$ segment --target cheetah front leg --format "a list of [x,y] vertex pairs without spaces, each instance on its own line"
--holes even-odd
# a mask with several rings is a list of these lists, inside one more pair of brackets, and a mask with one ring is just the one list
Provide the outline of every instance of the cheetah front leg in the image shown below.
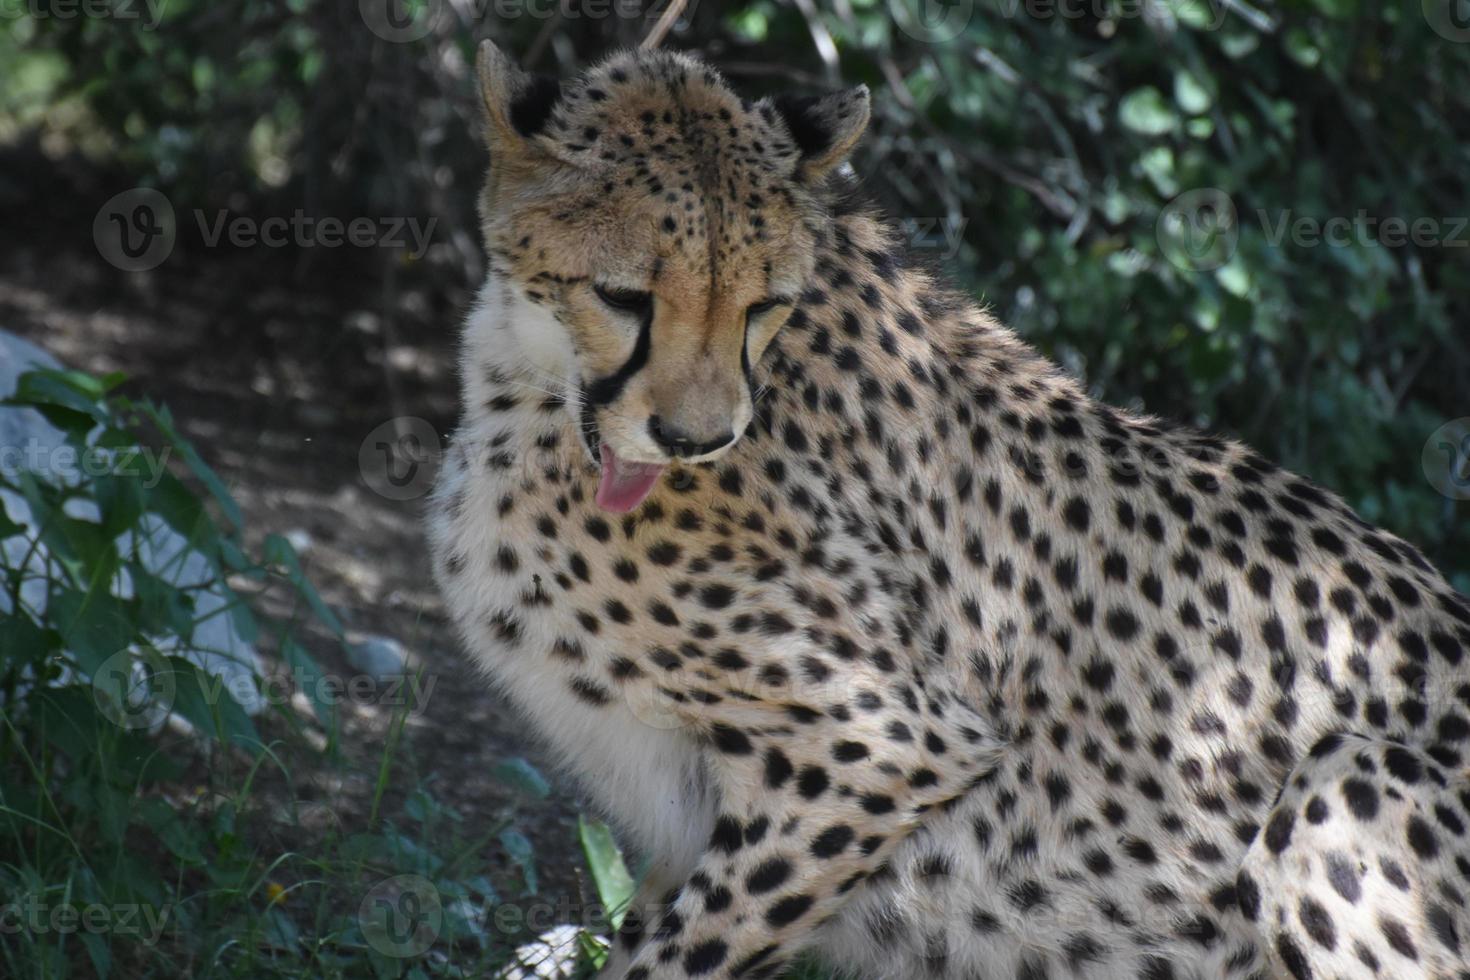
[[681,980],[685,978],[766,977],[774,975],[804,946],[815,925],[838,911],[853,887],[875,871],[934,805],[958,796],[995,763],[998,748],[960,707],[951,704],[948,716],[932,702],[894,697],[892,706],[857,717],[838,711],[841,722],[811,707],[745,704],[723,717],[717,709],[699,721],[711,748],[711,771],[720,792],[720,811],[710,840],[694,869],[654,915],[644,910],[646,920],[627,964],[618,956],[599,975],[606,980]]
[[1290,976],[1363,980],[1386,977],[1462,978],[1470,962],[1470,773],[1445,769],[1426,754],[1395,742],[1350,735],[1336,735],[1323,739],[1291,773],[1273,810],[1247,853],[1237,879],[1237,894],[1243,915],[1258,925],[1278,967]]
[[649,932],[675,900],[679,889],[687,880],[693,869],[673,860],[658,860],[644,875],[624,912],[622,920],[610,943],[607,960],[599,975],[606,977],[622,977],[632,964],[632,959]]

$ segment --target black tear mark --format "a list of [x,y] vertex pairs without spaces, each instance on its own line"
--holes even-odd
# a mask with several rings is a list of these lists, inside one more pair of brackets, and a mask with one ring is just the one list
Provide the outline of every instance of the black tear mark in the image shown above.
[[593,382],[586,390],[584,405],[591,407],[602,407],[610,404],[620,396],[628,381],[647,364],[651,349],[652,310],[642,318],[639,335],[634,350],[625,363],[612,374]]

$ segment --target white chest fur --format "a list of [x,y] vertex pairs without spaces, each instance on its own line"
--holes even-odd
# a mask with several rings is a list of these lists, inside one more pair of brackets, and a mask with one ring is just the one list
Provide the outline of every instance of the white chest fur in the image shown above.
[[[506,547],[523,553],[539,535],[525,504],[506,514],[502,505],[508,493],[522,491],[548,457],[533,446],[538,436],[554,430],[573,431],[564,407],[548,412],[543,403],[553,396],[566,398],[577,368],[563,329],[546,313],[492,276],[482,291],[466,329],[462,360],[465,418],[453,442],[428,514],[429,533],[438,581],[469,653],[527,721],[536,735],[593,800],[643,852],[663,856],[674,879],[692,866],[713,825],[716,801],[711,798],[699,749],[684,731],[666,726],[656,706],[638,712],[619,702],[593,708],[574,697],[548,655],[560,639],[575,632],[572,607],[564,603],[526,610],[523,580],[488,572]],[[525,396],[520,407],[492,412],[485,404],[508,385]],[[577,469],[580,450],[568,438],[558,448],[557,461]],[[506,641],[501,613],[515,609],[515,643]],[[495,468],[484,463],[492,455],[516,457],[515,466]],[[623,651],[586,650],[586,656],[602,660]]]

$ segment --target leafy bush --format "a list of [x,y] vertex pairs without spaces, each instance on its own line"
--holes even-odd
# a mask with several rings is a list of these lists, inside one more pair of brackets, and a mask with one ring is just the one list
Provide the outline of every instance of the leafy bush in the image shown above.
[[[251,610],[268,592],[291,600],[331,636],[342,637],[343,625],[311,586],[290,543],[271,536],[253,556],[243,540],[239,509],[221,482],[176,431],[166,410],[116,394],[121,378],[46,371],[23,374],[10,405],[36,409],[65,433],[66,443],[88,466],[0,471],[0,488],[20,495],[32,515],[24,524],[0,517],[0,584],[6,595],[0,626],[0,948],[0,974],[11,976],[476,976],[508,954],[489,912],[501,897],[485,871],[481,850],[492,839],[516,861],[526,890],[535,891],[533,847],[504,814],[480,814],[473,832],[423,784],[408,793],[399,812],[379,818],[379,809],[412,702],[400,706],[376,767],[372,810],[313,843],[309,852],[270,852],[257,828],[263,811],[284,807],[295,817],[291,761],[308,751],[303,741],[266,740],[238,701],[259,690],[244,691],[199,669],[196,631],[199,598],[213,590],[229,598],[225,613],[251,642],[268,634]],[[211,570],[207,578],[176,584],[144,556],[143,542],[163,525],[180,535]],[[304,621],[275,626],[273,647],[307,694],[321,670],[297,638]],[[207,490],[203,500],[174,472],[147,472],[132,454],[145,430]],[[535,795],[545,795],[546,781],[522,760],[508,760],[497,776]],[[261,724],[298,732],[303,725],[289,703],[271,702]],[[319,697],[313,721],[336,737],[336,706]],[[415,916],[432,912],[430,932],[416,935]]]

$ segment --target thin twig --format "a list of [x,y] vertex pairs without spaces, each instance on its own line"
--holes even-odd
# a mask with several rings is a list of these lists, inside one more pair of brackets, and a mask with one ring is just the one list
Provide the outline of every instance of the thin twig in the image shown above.
[[920,118],[919,123],[932,138],[946,146],[957,155],[966,158],[1006,181],[1026,191],[1056,216],[1069,221],[1073,220],[1080,205],[1070,194],[1053,192],[1037,177],[1018,171],[1000,158],[976,145],[968,146],[953,139],[927,118]]
[[835,42],[822,20],[813,0],[793,0],[805,20],[817,52],[823,63],[826,74],[831,84],[836,85],[840,80],[840,69],[838,61],[838,54]]
[[562,22],[562,8],[559,4],[555,15],[547,19],[534,39],[522,61],[522,65],[528,69],[534,67],[539,61]]
[[654,50],[660,46],[687,4],[687,0],[671,0],[639,47],[644,50]]
[[878,64],[888,86],[889,93],[902,108],[915,113],[918,109],[901,71],[891,57],[887,55],[879,55]]
[[773,77],[785,79],[795,84],[820,90],[827,86],[826,80],[809,72],[779,64],[763,62],[735,61],[720,61],[719,67],[723,74],[741,77]]

